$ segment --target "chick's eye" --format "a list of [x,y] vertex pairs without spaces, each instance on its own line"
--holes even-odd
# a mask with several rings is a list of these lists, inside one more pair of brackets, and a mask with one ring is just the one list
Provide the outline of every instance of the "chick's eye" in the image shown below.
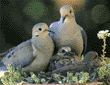
[[71,11],[71,9],[69,13],[73,12]]
[[64,53],[67,51],[63,50],[60,52]]
[[42,31],[42,28],[38,28],[39,31]]

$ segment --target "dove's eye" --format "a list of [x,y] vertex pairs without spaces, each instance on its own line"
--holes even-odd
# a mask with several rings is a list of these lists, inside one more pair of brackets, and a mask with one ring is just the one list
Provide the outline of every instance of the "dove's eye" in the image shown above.
[[63,50],[60,52],[64,53],[67,51]]
[[73,12],[71,11],[71,9],[69,13]]
[[42,31],[42,28],[38,28],[39,31]]

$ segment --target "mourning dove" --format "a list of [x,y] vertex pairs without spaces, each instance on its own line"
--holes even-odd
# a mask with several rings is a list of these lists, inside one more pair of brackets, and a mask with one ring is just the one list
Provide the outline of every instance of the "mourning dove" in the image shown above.
[[60,9],[60,12],[61,16],[60,20],[57,22],[52,23],[49,27],[50,27],[50,30],[55,32],[55,34],[50,34],[50,35],[54,42],[57,49],[57,50],[64,46],[68,46],[72,48],[72,52],[73,52],[76,54],[74,55],[81,56],[82,51],[85,51],[87,44],[87,37],[85,32],[82,27],[77,24],[75,20],[75,16],[73,8],[71,6],[65,5],[66,6],[62,6]]
[[81,62],[85,62],[89,63],[89,62],[94,60],[94,59],[98,58],[98,53],[94,51],[90,51],[87,53],[86,54],[83,61]]
[[48,69],[53,70],[63,67],[64,66],[66,66],[76,62],[80,62],[80,60],[78,56],[74,56],[76,55],[72,52],[71,53],[71,48],[67,46],[65,47],[60,48],[56,55],[53,56],[50,60],[50,68]]
[[87,53],[86,54],[83,61],[82,62],[87,64],[88,69],[89,67],[89,73],[92,67],[95,68],[96,68],[100,66],[101,66],[100,57],[99,57],[97,52],[93,51],[90,51]]
[[26,41],[22,43],[17,46],[11,51],[7,54],[5,55],[1,62],[1,64],[4,64],[7,68],[8,64],[14,64],[15,67],[20,66],[22,67],[23,71],[29,72],[31,71],[35,72],[39,72],[44,70],[48,64],[50,59],[51,59],[54,49],[54,45],[52,39],[49,37],[48,32],[49,34],[49,29],[47,25],[48,24],[43,23],[39,23],[35,25],[32,30],[32,39]]

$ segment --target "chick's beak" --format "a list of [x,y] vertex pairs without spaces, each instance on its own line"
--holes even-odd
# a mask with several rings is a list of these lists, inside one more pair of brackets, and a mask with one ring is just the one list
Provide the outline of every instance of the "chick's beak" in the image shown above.
[[68,52],[64,55],[70,56],[74,56],[75,54],[72,52]]

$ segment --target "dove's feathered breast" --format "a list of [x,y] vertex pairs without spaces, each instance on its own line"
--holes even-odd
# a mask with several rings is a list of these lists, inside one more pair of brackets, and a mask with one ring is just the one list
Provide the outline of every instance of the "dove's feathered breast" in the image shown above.
[[[37,53],[35,54],[37,54],[35,60],[32,62],[34,63],[32,63],[26,67],[24,68],[23,69],[23,70],[28,71],[30,67],[31,68],[30,70],[31,71],[36,71],[37,69],[37,73],[38,72],[45,69],[47,65],[48,64],[50,59],[52,56],[54,45],[53,47],[53,42],[49,36],[45,36],[45,38],[41,38],[39,37],[35,39],[32,39],[33,44],[35,47]],[[32,68],[31,67],[34,66],[36,67]]]
[[[61,48],[63,46],[70,46],[71,47],[73,52],[78,53],[76,54],[77,56],[79,52],[80,54],[82,52],[83,48],[83,41],[81,33],[81,27],[78,25],[77,24],[74,20],[75,19],[71,19],[66,21],[65,19],[65,22],[60,25],[59,26],[58,30],[55,35],[54,37],[55,39],[56,45],[59,45],[57,47]],[[78,52],[75,52],[76,51]]]
[[[53,47],[53,42],[51,38],[47,35],[45,36],[39,36],[38,38],[32,39],[33,45],[34,43],[35,48],[37,48],[37,50],[38,50],[44,54],[44,55],[48,56],[50,55],[50,52],[52,54],[53,49],[54,45]],[[42,42],[42,43],[41,44],[41,42]],[[51,47],[50,48],[50,46],[51,46]],[[47,50],[48,49],[50,50]],[[49,54],[49,55],[48,55],[48,54]]]

